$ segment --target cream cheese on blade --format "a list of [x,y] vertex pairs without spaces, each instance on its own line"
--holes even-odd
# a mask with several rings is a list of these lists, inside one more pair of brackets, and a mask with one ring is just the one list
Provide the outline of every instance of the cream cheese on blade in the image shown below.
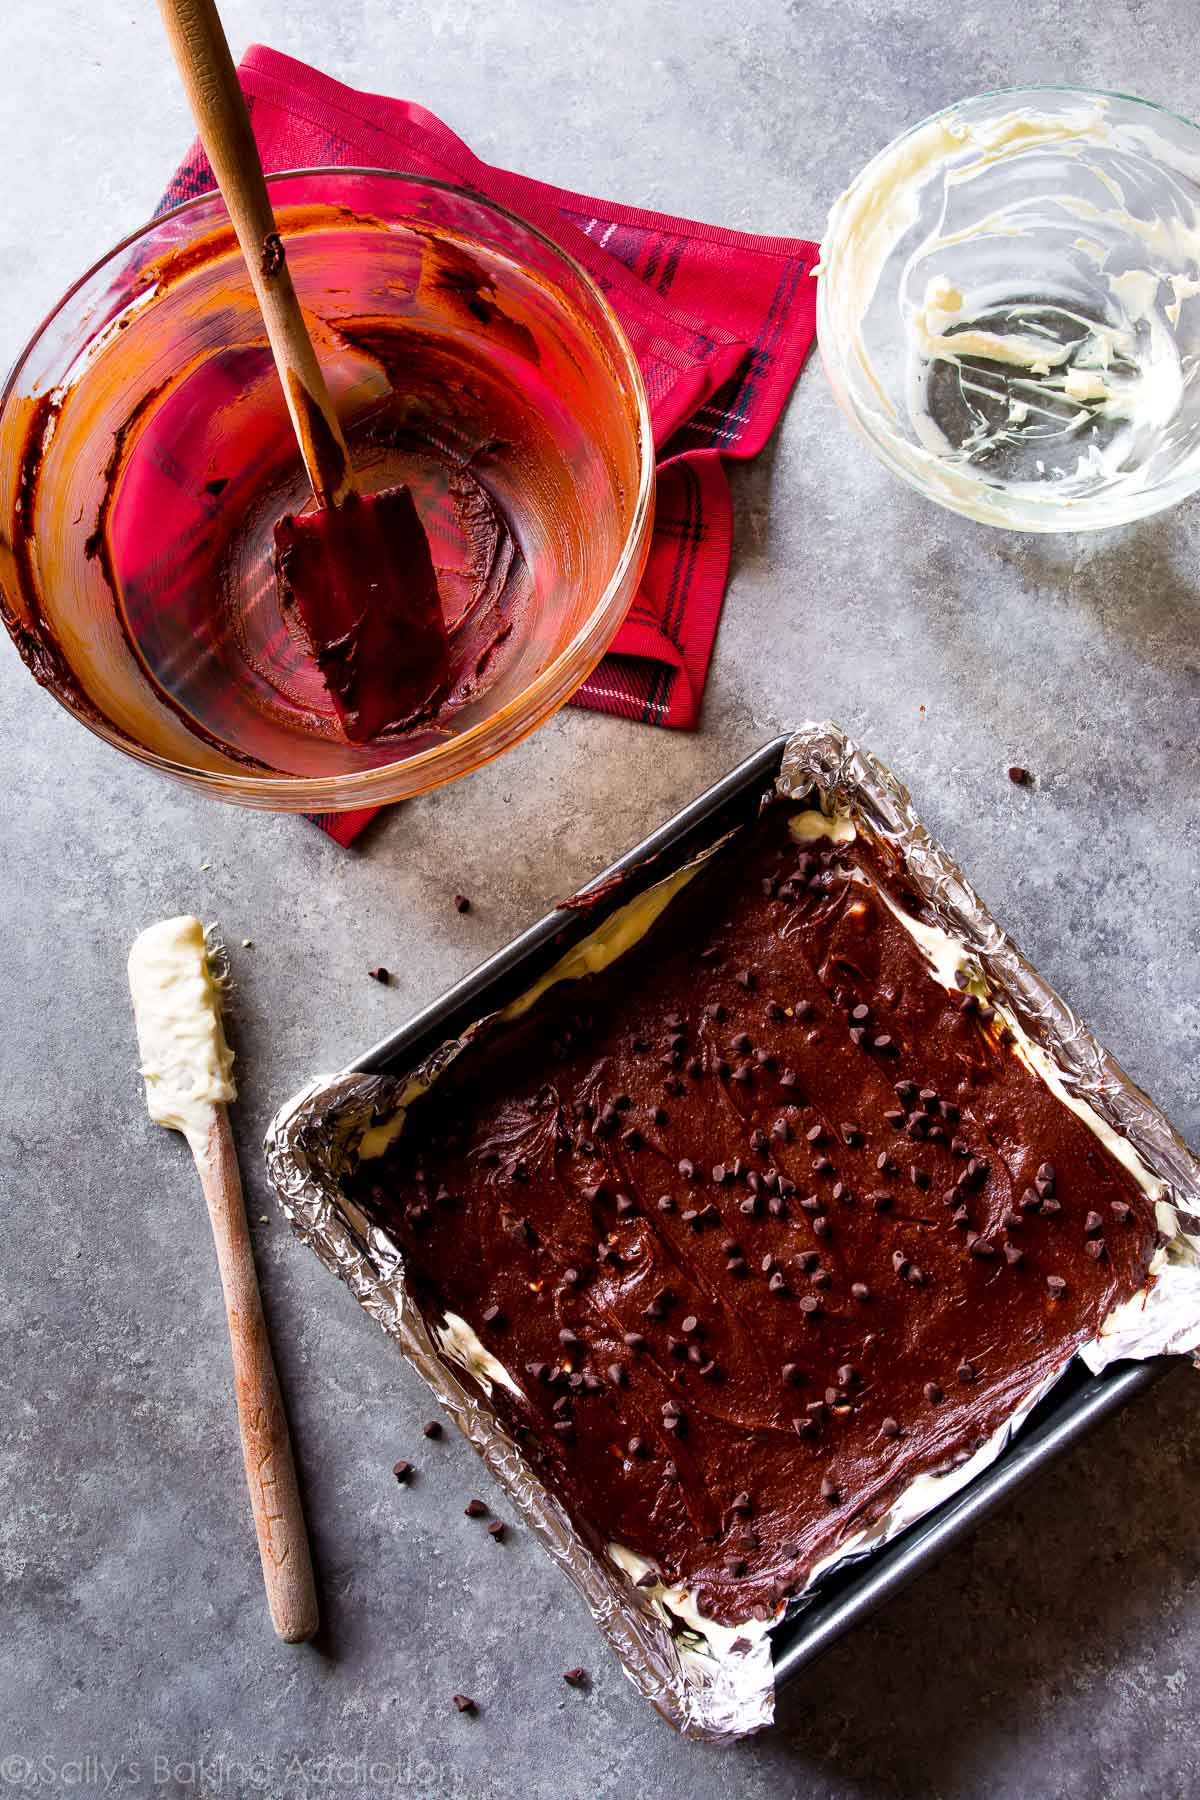
[[214,1105],[228,1103],[237,1097],[232,1073],[233,1055],[226,1042],[221,1021],[221,992],[210,968],[204,929],[197,917],[181,916],[150,926],[136,938],[129,953],[128,968],[148,1110],[153,1121],[183,1133],[194,1148],[204,1148]]

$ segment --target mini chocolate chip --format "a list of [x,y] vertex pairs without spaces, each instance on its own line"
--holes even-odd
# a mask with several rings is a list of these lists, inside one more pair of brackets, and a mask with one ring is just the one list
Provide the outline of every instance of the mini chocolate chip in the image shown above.
[[629,1439],[626,1448],[627,1455],[631,1458],[641,1458],[646,1452],[645,1444],[642,1439],[635,1435]]
[[851,1285],[850,1291],[853,1298],[861,1302],[868,1301],[871,1297],[871,1290],[867,1284],[860,1282],[856,1282]]
[[817,1295],[805,1294],[799,1301],[800,1310],[811,1319],[820,1316],[822,1309],[821,1303]]
[[821,1497],[831,1504],[837,1504],[840,1499],[840,1491],[836,1483],[830,1476],[826,1475],[822,1479],[820,1486]]
[[729,1510],[738,1516],[747,1517],[751,1515],[753,1509],[751,1497],[747,1491],[741,1491],[730,1501]]
[[1086,1255],[1093,1260],[1102,1260],[1105,1255],[1105,1243],[1103,1237],[1093,1237],[1086,1242],[1084,1247]]
[[563,1679],[568,1684],[576,1688],[582,1688],[586,1686],[588,1681],[587,1671],[580,1665],[564,1672]]
[[850,1389],[858,1386],[861,1381],[861,1373],[856,1366],[849,1364],[844,1364],[837,1369],[837,1380],[840,1386],[845,1389]]
[[924,1385],[923,1391],[925,1399],[932,1404],[939,1404],[944,1397],[943,1391],[936,1383],[930,1382]]
[[443,1434],[443,1428],[441,1422],[436,1420],[431,1420],[423,1426],[423,1434],[426,1438],[435,1440],[440,1439]]
[[675,1203],[671,1195],[667,1194],[661,1194],[657,1201],[657,1210],[664,1213],[669,1213],[675,1210]]
[[973,1384],[978,1378],[978,1372],[970,1362],[965,1361],[958,1366],[956,1373],[958,1381],[964,1384]]
[[686,1064],[686,1071],[692,1078],[698,1078],[703,1072],[704,1065],[700,1058],[696,1057],[691,1057]]
[[1046,1276],[1046,1286],[1051,1295],[1055,1297],[1061,1297],[1067,1289],[1067,1281],[1062,1277],[1054,1274]]
[[390,971],[385,967],[381,965],[370,969],[368,972],[370,978],[383,985],[388,985],[390,981]]
[[493,1520],[486,1528],[488,1533],[495,1541],[500,1542],[504,1540],[506,1530],[506,1526],[504,1522],[499,1520]]
[[465,1515],[471,1518],[479,1518],[486,1517],[489,1511],[487,1505],[481,1500],[477,1498],[471,1498],[465,1508]]
[[901,1128],[906,1124],[907,1114],[899,1109],[890,1109],[883,1114],[885,1122],[897,1129]]
[[1102,1216],[1094,1210],[1089,1210],[1084,1220],[1084,1232],[1089,1235],[1096,1235],[1102,1231],[1104,1223]]
[[747,991],[752,991],[756,985],[753,973],[746,968],[735,972],[734,980]]
[[1051,1193],[1042,1199],[1041,1212],[1043,1217],[1052,1217],[1060,1214],[1062,1210],[1060,1201]]
[[1022,1212],[1039,1212],[1043,1204],[1042,1198],[1031,1189],[1026,1189],[1022,1194],[1019,1205]]
[[873,1040],[873,1047],[878,1051],[885,1053],[892,1049],[893,1045],[893,1037],[889,1034],[879,1034]]
[[492,1304],[483,1310],[482,1317],[483,1321],[497,1329],[502,1329],[505,1322],[503,1312],[498,1305]]
[[616,1196],[615,1204],[618,1216],[627,1217],[636,1211],[636,1202],[628,1195],[619,1192]]
[[1127,1223],[1133,1217],[1133,1208],[1126,1202],[1119,1200],[1110,1203],[1110,1209],[1114,1218],[1121,1223]]
[[983,1237],[977,1237],[970,1245],[970,1254],[979,1259],[994,1259],[997,1255],[997,1250],[995,1245]]
[[922,1190],[928,1190],[931,1185],[931,1177],[929,1171],[915,1166],[910,1168],[910,1178],[913,1185]]
[[786,1296],[789,1291],[786,1279],[782,1272],[777,1270],[770,1277],[768,1284],[769,1291],[778,1296]]
[[747,1566],[745,1559],[736,1555],[727,1555],[724,1559],[724,1566],[729,1575],[737,1577],[745,1574]]
[[901,1430],[898,1420],[888,1415],[880,1423],[880,1434],[886,1438],[895,1439],[900,1436]]
[[695,1166],[689,1159],[683,1158],[678,1162],[677,1167],[679,1175],[686,1181],[690,1181],[694,1178],[695,1172]]
[[461,914],[467,913],[471,908],[471,900],[464,894],[458,893],[453,896],[453,903],[457,911]]
[[1004,1252],[1007,1263],[1011,1266],[1016,1266],[1022,1262],[1024,1253],[1020,1247],[1012,1244],[1006,1244]]
[[815,1008],[812,1002],[807,999],[801,999],[795,1003],[793,1009],[794,1017],[801,1022],[805,1022],[813,1016]]
[[891,1210],[894,1205],[894,1195],[886,1190],[877,1190],[870,1193],[867,1197],[876,1213],[882,1214]]
[[1033,785],[1034,777],[1029,770],[1021,766],[1014,765],[1009,767],[1007,771],[1008,778],[1014,785],[1029,786]]
[[1037,1170],[1037,1179],[1052,1184],[1056,1181],[1056,1170],[1054,1165],[1045,1161]]
[[674,1481],[678,1479],[678,1468],[674,1461],[669,1460],[664,1464],[663,1471],[664,1478],[669,1481]]
[[792,1385],[798,1385],[802,1373],[800,1365],[790,1361],[782,1366],[782,1378],[785,1384]]
[[460,1713],[469,1713],[473,1714],[477,1712],[477,1705],[473,1698],[464,1694],[458,1693],[452,1696],[453,1704]]
[[415,1472],[413,1466],[408,1461],[400,1460],[393,1465],[393,1474],[397,1482],[402,1484],[407,1483]]
[[627,1384],[627,1375],[623,1366],[617,1363],[611,1363],[606,1370],[609,1381],[613,1386],[622,1387]]
[[895,1250],[892,1255],[892,1261],[893,1269],[899,1274],[903,1274],[911,1265],[910,1259],[900,1250]]

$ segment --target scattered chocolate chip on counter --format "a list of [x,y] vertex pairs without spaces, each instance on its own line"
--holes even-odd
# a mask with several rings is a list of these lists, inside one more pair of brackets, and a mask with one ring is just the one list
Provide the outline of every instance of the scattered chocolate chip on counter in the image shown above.
[[457,911],[461,914],[465,914],[471,910],[471,901],[467,895],[460,893],[456,893],[453,898],[453,903]]
[[1035,778],[1030,770],[1019,765],[1009,766],[1007,772],[1009,780],[1015,785],[1029,787],[1033,786]]
[[368,970],[369,977],[382,985],[388,985],[391,979],[389,970],[386,967],[379,965]]
[[405,1460],[399,1460],[393,1466],[393,1475],[398,1483],[404,1484],[410,1481],[415,1472],[413,1465]]

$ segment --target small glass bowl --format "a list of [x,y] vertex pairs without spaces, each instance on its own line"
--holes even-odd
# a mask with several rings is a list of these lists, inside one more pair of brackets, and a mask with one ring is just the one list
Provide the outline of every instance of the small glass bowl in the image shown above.
[[1107,527],[1155,513],[1200,487],[1200,131],[1192,123],[1149,103],[1116,93],[1041,87],[1004,90],[966,100],[918,124],[874,157],[833,207],[821,249],[817,337],[835,397],[855,428],[887,467],[938,504],[989,524],[1042,532]]
[[191,199],[124,240],[68,291],[23,351],[0,399],[0,584],[5,622],[31,672],[90,730],[139,761],[219,799],[276,811],[325,811],[397,801],[470,772],[519,740],[563,704],[599,661],[625,616],[645,564],[653,518],[654,456],[647,398],[635,356],[610,306],[583,270],[536,229],[480,196],[438,181],[375,170],[322,168],[269,178],[288,260],[364,489],[408,482],[429,534],[447,616],[466,647],[452,706],[427,728],[364,745],[345,741],[315,666],[280,618],[270,557],[274,519],[304,506],[309,494],[246,271],[219,195]]

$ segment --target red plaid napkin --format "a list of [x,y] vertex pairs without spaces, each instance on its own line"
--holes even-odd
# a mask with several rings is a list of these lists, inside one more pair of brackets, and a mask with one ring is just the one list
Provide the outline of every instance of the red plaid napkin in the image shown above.
[[[606,294],[633,345],[645,378],[659,454],[656,520],[650,556],[641,587],[608,655],[574,696],[575,703],[647,723],[686,728],[696,724],[725,587],[732,533],[732,508],[721,456],[750,458],[761,448],[780,413],[815,334],[815,242],[755,236],[590,198],[485,164],[441,121],[417,104],[359,92],[267,47],[253,46],[238,69],[266,170],[357,164],[432,175],[481,191],[533,223],[578,260]],[[199,145],[191,149],[163,197],[164,209],[215,186]],[[336,841],[349,845],[378,809],[314,816]]]

